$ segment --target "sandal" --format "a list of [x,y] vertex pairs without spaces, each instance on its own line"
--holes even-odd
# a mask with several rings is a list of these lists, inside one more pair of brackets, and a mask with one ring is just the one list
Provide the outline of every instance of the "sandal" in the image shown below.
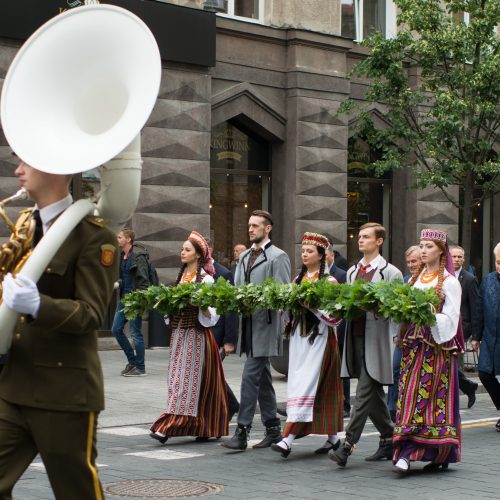
[[315,454],[326,454],[331,450],[335,451],[339,448],[340,444],[340,438],[335,444],[328,440],[326,441],[325,445],[319,448],[314,451]]
[[[283,458],[287,458],[290,455],[291,451],[291,447],[283,440],[278,443],[275,443],[271,444],[271,449],[276,452],[280,453]],[[280,445],[281,443],[285,444],[286,448],[284,448]]]

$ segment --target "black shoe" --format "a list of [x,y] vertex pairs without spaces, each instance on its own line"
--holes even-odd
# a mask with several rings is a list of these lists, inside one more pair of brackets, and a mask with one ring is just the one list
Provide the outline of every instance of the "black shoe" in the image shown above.
[[432,462],[423,467],[423,471],[428,472],[432,472],[443,471],[448,469],[448,463],[436,463]]
[[473,386],[473,390],[468,394],[467,393],[468,398],[468,402],[467,406],[469,409],[475,404],[476,400],[476,392],[478,388],[478,384],[474,382]]
[[344,410],[343,417],[345,418],[349,418],[350,416],[350,409],[345,408]]
[[252,426],[248,426],[238,425],[232,438],[228,440],[221,443],[221,446],[230,449],[243,451],[247,448],[248,444],[248,439],[251,427]]
[[197,436],[195,439],[196,442],[208,442],[210,439],[210,437],[206,436]]
[[336,451],[331,449],[328,453],[328,458],[334,461],[341,467],[345,467],[347,463],[348,458],[352,453],[353,449],[353,445],[345,440],[343,445],[339,447]]
[[168,438],[168,436],[162,436],[154,432],[151,432],[150,435],[151,438],[156,440],[160,442],[161,444],[165,444],[167,442]]
[[332,450],[334,451],[338,449],[340,446],[340,439],[334,444],[327,440],[328,445],[327,446],[323,446],[319,448],[314,451],[315,454],[326,454]]
[[291,451],[291,447],[284,441],[280,441],[285,444],[286,448],[283,448],[276,443],[272,443],[270,446],[273,451],[280,453],[283,458],[287,458],[290,455]]
[[277,443],[282,440],[280,421],[277,417],[276,419],[270,420],[265,423],[266,427],[264,439],[258,443],[252,446],[254,449],[269,448],[273,443]]
[[366,457],[365,460],[366,461],[392,460],[393,452],[393,445],[392,440],[381,439],[379,443],[379,447],[378,448],[373,455]]
[[287,417],[287,413],[286,404],[283,406],[277,406],[277,413],[282,416],[285,417]]

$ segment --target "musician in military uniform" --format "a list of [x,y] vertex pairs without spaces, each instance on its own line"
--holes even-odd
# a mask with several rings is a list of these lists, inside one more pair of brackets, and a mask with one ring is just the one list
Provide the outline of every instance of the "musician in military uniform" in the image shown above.
[[[37,284],[19,273],[14,277],[8,273],[3,282],[3,299],[7,306],[20,314],[7,363],[0,375],[0,500],[11,499],[13,486],[39,452],[57,499],[102,499],[103,495],[96,468],[96,430],[98,413],[104,408],[103,377],[97,350],[97,328],[101,325],[118,276],[115,235],[98,219],[88,216],[76,226],[57,252]],[[70,176],[45,173],[21,162],[14,173],[36,203],[32,216],[39,220],[34,240],[46,232],[55,219],[73,203],[69,190]]]

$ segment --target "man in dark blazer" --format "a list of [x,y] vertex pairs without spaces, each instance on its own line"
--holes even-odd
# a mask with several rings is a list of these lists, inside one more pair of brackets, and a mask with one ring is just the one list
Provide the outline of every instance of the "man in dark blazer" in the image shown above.
[[[56,499],[84,500],[104,498],[96,467],[96,433],[98,413],[104,408],[103,376],[97,349],[97,330],[102,323],[119,274],[116,236],[104,226],[102,220],[89,216],[78,223],[45,269],[37,284],[19,272],[14,280],[9,273],[3,281],[3,300],[8,307],[20,314],[15,330],[9,357],[0,377],[0,499],[11,499],[13,486],[39,452]],[[72,203],[69,187],[70,176],[45,173],[22,162],[14,172],[37,205],[32,214],[43,236],[52,224]]]
[[[336,262],[337,255],[344,259],[347,266],[347,260],[334,250],[331,244],[326,251],[326,261],[329,268],[329,274],[335,278],[340,283],[345,283],[347,273],[344,269],[339,267]],[[351,405],[350,404],[350,379],[346,378],[341,379],[343,383],[344,403],[344,417],[347,418],[350,416]],[[345,336],[346,322],[343,320],[337,328],[339,350],[342,357]]]
[[[451,246],[450,253],[452,257],[455,274],[460,283],[462,288],[461,309],[461,316],[464,339],[467,343],[472,334],[472,318],[478,294],[478,284],[474,275],[463,268],[465,253],[463,248],[459,246]],[[472,407],[476,400],[476,392],[478,384],[467,378],[464,373],[464,368],[463,355],[459,356],[459,387],[462,392],[468,396],[468,408]]]
[[[238,341],[239,327],[239,317],[235,314],[230,314],[226,315],[221,315],[215,326],[210,328],[219,348],[222,348],[223,357],[234,352]],[[234,285],[233,275],[229,270],[214,259],[213,263],[215,271],[214,280],[216,281],[220,277]],[[239,408],[239,403],[232,390],[226,382],[226,387],[228,395],[229,421],[234,414],[238,412]],[[205,238],[210,248],[211,254],[213,251],[213,245],[210,239]]]

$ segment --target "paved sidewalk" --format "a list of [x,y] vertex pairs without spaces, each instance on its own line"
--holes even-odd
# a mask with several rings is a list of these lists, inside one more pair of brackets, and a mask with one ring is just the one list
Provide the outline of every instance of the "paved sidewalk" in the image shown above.
[[[291,455],[285,460],[269,449],[234,452],[221,448],[220,442],[196,443],[192,437],[172,438],[163,446],[149,438],[148,425],[163,411],[166,398],[166,386],[167,350],[149,350],[146,354],[147,377],[127,378],[119,375],[126,362],[122,351],[101,352],[105,376],[107,409],[100,416],[98,438],[98,464],[100,476],[105,489],[112,488],[115,483],[145,480],[182,480],[214,483],[223,490],[212,498],[229,499],[323,499],[328,498],[425,499],[441,499],[500,498],[500,458],[498,451],[500,436],[493,428],[498,416],[487,394],[479,395],[476,405],[470,410],[466,409],[466,397],[461,398],[463,428],[463,450],[462,463],[451,466],[449,471],[436,474],[423,474],[422,464],[413,464],[411,475],[402,478],[391,472],[390,462],[365,462],[364,457],[372,453],[377,446],[378,436],[372,424],[368,422],[363,436],[344,470],[325,457],[311,453],[325,441],[323,436],[312,436],[296,441]],[[38,456],[14,488],[14,498],[18,500],[50,500],[54,498],[41,461]],[[238,396],[244,358],[229,355],[224,362],[228,382]],[[279,402],[286,400],[286,382],[281,375],[275,373],[274,382]],[[251,435],[251,444],[262,438],[263,427],[257,415]],[[108,499],[136,500],[145,497],[106,494]],[[236,424],[234,419],[230,426],[231,435]]]

